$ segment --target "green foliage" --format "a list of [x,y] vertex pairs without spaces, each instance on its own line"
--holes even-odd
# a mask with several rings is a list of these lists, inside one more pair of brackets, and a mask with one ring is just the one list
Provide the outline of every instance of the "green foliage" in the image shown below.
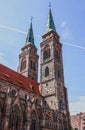
[[71,130],[75,130],[75,128],[71,127]]

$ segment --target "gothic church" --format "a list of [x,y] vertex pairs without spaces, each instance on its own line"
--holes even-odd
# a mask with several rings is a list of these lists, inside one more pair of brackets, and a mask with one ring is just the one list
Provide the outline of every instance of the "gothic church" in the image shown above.
[[37,49],[34,40],[32,22],[31,20],[29,31],[27,35],[26,41],[24,46],[23,46],[21,50],[21,54],[19,56],[19,63],[17,72],[16,72],[5,66],[1,64],[0,65],[0,130],[70,130],[70,123],[69,110],[68,103],[67,88],[65,87],[64,80],[63,68],[62,53],[62,45],[59,41],[59,35],[57,34],[52,14],[51,8],[49,8],[48,20],[47,23],[46,30],[42,37],[42,41],[40,45],[41,50],[40,63],[40,83],[37,82],[38,78],[38,61],[39,57],[37,53]]

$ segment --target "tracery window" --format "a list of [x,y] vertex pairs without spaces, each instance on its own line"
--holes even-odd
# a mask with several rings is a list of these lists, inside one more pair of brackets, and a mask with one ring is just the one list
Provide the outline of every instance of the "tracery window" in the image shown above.
[[45,69],[45,76],[46,78],[49,74],[49,68],[47,66]]
[[25,69],[26,67],[26,59],[22,59],[21,64],[21,71]]
[[50,47],[47,45],[46,45],[43,52],[43,58],[44,60],[50,57]]

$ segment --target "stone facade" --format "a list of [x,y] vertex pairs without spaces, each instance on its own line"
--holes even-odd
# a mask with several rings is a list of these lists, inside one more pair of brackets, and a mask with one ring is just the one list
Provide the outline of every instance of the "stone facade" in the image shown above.
[[47,27],[46,32],[42,37],[41,49],[40,76],[40,83],[41,84],[37,83],[38,75],[38,58],[37,49],[34,43],[34,38],[33,34],[32,21],[31,22],[29,31],[27,35],[26,42],[19,57],[19,61],[18,72],[16,72],[2,65],[0,65],[0,130],[70,130],[71,128],[69,115],[68,100],[67,90],[64,83],[63,65],[62,56],[62,45],[59,41],[59,37],[56,31],[51,11],[51,9],[49,9],[49,15]]
[[4,80],[0,79],[0,130],[57,130],[69,130],[67,120],[65,114],[59,111],[50,109],[48,105],[42,96],[38,95],[35,93],[28,91],[27,90],[22,88],[19,86],[14,85],[13,83],[7,82]]
[[30,44],[27,45],[22,48],[22,51],[20,55],[19,56],[19,61],[18,72],[27,77],[29,77],[35,80],[36,82],[38,79],[38,59],[39,57],[37,53],[37,48],[36,48]]
[[85,113],[81,113],[81,111],[79,114],[75,115],[71,115],[71,122],[72,128],[74,128],[76,130],[85,130]]
[[[59,36],[55,33],[53,31],[49,31],[51,32],[45,33],[47,34],[43,36],[43,42],[41,44],[41,92],[50,107],[50,108],[55,110],[58,109],[63,109],[61,110],[68,114],[69,112],[68,107],[68,103],[66,102],[65,95],[65,91],[64,80],[63,71],[62,54],[62,46],[60,42],[59,44]],[[47,76],[45,73],[48,73],[46,71],[47,67],[49,72]],[[49,53],[48,58],[47,55],[45,55],[46,52]]]

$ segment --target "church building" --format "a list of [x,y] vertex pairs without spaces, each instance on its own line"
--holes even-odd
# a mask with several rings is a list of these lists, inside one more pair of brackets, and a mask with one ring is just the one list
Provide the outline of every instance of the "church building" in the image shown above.
[[40,83],[38,83],[38,63],[39,57],[37,53],[37,49],[35,44],[33,31],[32,20],[31,21],[25,44],[22,48],[21,50],[21,54],[19,56],[19,63],[18,67],[17,72],[1,64],[0,65],[0,130],[71,130],[70,121],[70,116],[69,112],[68,101],[67,88],[65,87],[64,78],[63,68],[62,51],[62,45],[59,40],[60,38],[56,30],[52,14],[51,8],[49,6],[49,11],[46,29],[45,33],[42,36],[42,41],[40,44],[41,51],[40,54]]

